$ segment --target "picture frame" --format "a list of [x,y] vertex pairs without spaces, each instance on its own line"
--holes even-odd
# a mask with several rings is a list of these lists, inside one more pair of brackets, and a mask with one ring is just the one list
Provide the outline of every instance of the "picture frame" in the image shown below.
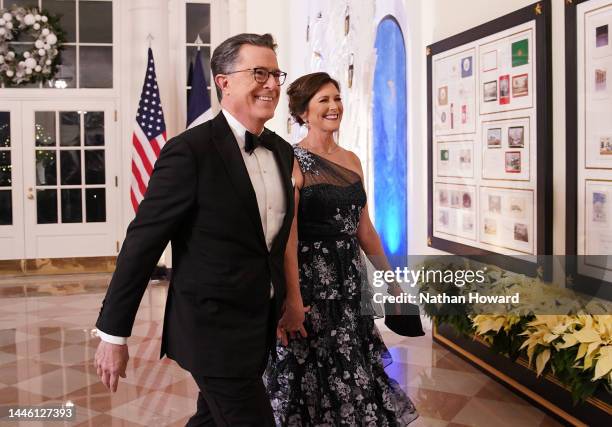
[[496,80],[492,80],[494,81],[489,81],[484,83],[483,86],[483,96],[484,102],[492,102],[497,101],[498,97],[498,84]]
[[[552,154],[551,13],[551,1],[542,1],[524,7],[506,15],[430,45],[427,50],[428,104],[428,246],[458,255],[478,257],[506,269],[534,276],[543,273],[538,255],[552,255]],[[474,226],[480,232],[474,241],[452,237],[452,230],[439,233],[435,231],[439,211],[444,208],[439,203],[438,193],[434,204],[433,186],[446,182],[437,172],[438,159],[433,156],[438,153],[437,145],[444,142],[434,126],[434,104],[437,100],[437,87],[452,83],[442,83],[434,72],[445,58],[465,58],[468,51],[479,59],[478,66],[472,64],[472,72],[481,76],[474,95],[481,103],[480,111],[476,111],[476,129],[473,134],[461,136],[474,141],[473,156],[484,151],[500,155],[500,165],[506,163],[507,174],[483,182],[482,171],[477,171],[473,177],[460,179],[466,184],[474,187],[479,194],[479,188],[500,186],[504,188],[516,188],[510,181],[520,180],[532,196],[509,203],[514,193],[506,191],[503,198],[491,199],[493,213],[487,210],[489,201],[481,195],[468,203],[477,214]],[[482,104],[503,105],[505,109],[489,109],[493,112],[502,111],[509,126],[484,126],[484,122],[491,122]],[[532,129],[528,132],[521,122],[510,120],[515,117],[529,123],[524,117],[532,117]],[[480,239],[486,229],[488,237],[496,236],[494,243]],[[469,225],[469,220],[454,221],[459,229]],[[444,201],[453,209],[452,191]],[[513,61],[511,54],[513,47],[521,58]],[[521,174],[528,157],[530,167]],[[511,105],[518,112],[506,112]],[[445,73],[444,82],[453,78]],[[524,246],[512,245],[513,239]],[[514,223],[522,225],[514,232]],[[497,243],[498,239],[508,239],[508,245],[503,241]],[[457,161],[457,169],[462,162]],[[518,104],[514,106],[515,96]]]
[[525,145],[525,130],[524,126],[510,126],[508,129],[508,148],[523,148]]
[[521,151],[506,151],[505,154],[505,169],[507,173],[520,173],[522,168],[521,161]]
[[521,97],[529,95],[529,87],[528,74],[524,73],[518,75],[512,76],[512,97],[516,98],[517,97]]
[[502,148],[502,131],[501,127],[497,127],[493,128],[487,128],[487,148]]
[[565,263],[566,285],[578,292],[612,301],[612,269],[608,264],[612,251],[603,244],[612,234],[612,222],[610,206],[612,194],[612,127],[606,119],[611,109],[607,109],[610,87],[607,80],[609,71],[603,58],[612,54],[608,32],[612,24],[612,0],[578,0],[565,3],[565,21],[566,135],[566,218]]

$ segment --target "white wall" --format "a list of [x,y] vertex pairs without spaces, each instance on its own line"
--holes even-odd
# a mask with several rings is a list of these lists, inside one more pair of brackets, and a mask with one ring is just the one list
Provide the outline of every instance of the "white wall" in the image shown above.
[[[291,32],[289,16],[294,13],[289,6],[290,2],[283,0],[246,0],[246,19],[244,32],[261,34],[266,33],[272,33],[277,44],[277,56],[280,69],[287,72],[290,61],[291,52],[289,41]],[[287,81],[281,88],[281,95],[277,109],[274,118],[269,121],[266,126],[281,136],[287,139],[287,135],[288,101],[285,92],[288,85],[291,80],[289,75]]]
[[[347,50],[355,53],[355,79],[371,77],[375,64],[374,44],[377,27],[384,16],[393,15],[398,21],[403,33],[407,51],[408,131],[408,169],[409,173],[407,238],[409,254],[427,254],[435,251],[427,247],[427,190],[426,67],[425,46],[431,42],[433,23],[435,19],[432,2],[423,0],[376,0],[368,1],[350,0],[346,2],[329,2],[318,0],[308,1],[290,0],[290,17],[291,27],[290,40],[291,46],[290,67],[292,80],[303,74],[321,69],[329,72],[341,82],[345,107],[345,115],[340,134],[340,144],[356,152],[360,157],[366,173],[366,187],[369,199],[373,201],[373,164],[371,160],[371,105],[362,105],[371,103],[371,82],[369,87],[348,90],[345,85],[344,65],[342,55]],[[351,25],[352,38],[348,39],[330,29],[322,33],[323,45],[316,47],[312,24],[320,10],[326,25],[341,28],[343,24],[342,12],[348,3],[351,16]],[[359,117],[368,123],[368,132],[352,132],[354,127],[363,123],[353,123],[351,117]],[[308,44],[305,39],[305,28],[309,19],[311,23],[311,40]],[[323,59],[319,61],[312,59],[315,47],[323,52]],[[368,114],[346,114],[347,109],[365,110]],[[370,210],[374,216],[374,206],[370,206]],[[354,87],[362,82],[356,81]]]

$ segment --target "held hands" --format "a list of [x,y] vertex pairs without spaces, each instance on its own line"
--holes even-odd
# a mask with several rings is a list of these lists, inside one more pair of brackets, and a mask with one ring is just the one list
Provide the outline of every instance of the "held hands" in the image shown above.
[[304,327],[303,323],[305,319],[305,313],[310,312],[310,306],[304,307],[301,297],[291,298],[288,297],[284,303],[283,312],[278,324],[277,331],[277,338],[281,340],[282,345],[287,346],[288,344],[288,334],[292,339],[296,338],[298,333],[303,337],[307,337],[307,333]]
[[116,392],[118,385],[119,377],[126,378],[126,368],[129,357],[128,349],[127,345],[119,345],[101,341],[98,346],[94,360],[94,365],[97,371],[98,376],[106,387],[112,392]]

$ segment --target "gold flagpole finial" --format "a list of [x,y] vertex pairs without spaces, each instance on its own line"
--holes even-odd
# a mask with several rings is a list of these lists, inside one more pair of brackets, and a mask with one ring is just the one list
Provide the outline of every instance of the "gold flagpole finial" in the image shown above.
[[540,3],[538,3],[535,7],[535,11],[536,15],[541,15],[542,13],[542,7]]

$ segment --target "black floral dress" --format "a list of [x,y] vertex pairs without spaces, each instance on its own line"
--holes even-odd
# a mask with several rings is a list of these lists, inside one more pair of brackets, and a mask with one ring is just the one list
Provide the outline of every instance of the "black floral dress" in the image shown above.
[[271,358],[264,377],[277,424],[284,426],[328,426],[351,425],[374,426],[405,426],[418,417],[415,407],[396,382],[386,375],[383,362],[389,355],[374,322],[373,313],[362,294],[367,288],[367,276],[356,234],[362,209],[366,202],[366,195],[359,174],[295,145],[294,153],[304,176],[304,184],[301,190],[298,214],[298,257],[300,284],[304,304],[311,307],[304,323],[309,337],[290,340],[288,346],[277,345],[276,358]]

